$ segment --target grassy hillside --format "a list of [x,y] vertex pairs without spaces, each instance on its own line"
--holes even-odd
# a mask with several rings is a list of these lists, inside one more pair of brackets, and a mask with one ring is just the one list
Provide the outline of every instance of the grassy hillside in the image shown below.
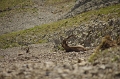
[[[8,8],[12,8],[16,6],[22,7],[31,5],[32,2],[33,4],[33,0],[0,0],[0,10],[4,10]],[[47,4],[53,4],[51,5],[56,4],[67,2],[72,2],[70,1],[75,2],[77,0],[45,0],[44,2]]]
[[55,32],[60,30],[64,28],[69,28],[71,27],[80,25],[82,22],[86,22],[95,17],[95,16],[102,15],[106,15],[111,14],[112,16],[101,17],[100,19],[106,21],[109,19],[107,18],[120,17],[120,4],[117,5],[111,6],[97,10],[95,10],[84,13],[81,14],[73,17],[71,18],[66,19],[51,23],[47,24],[44,24],[40,26],[36,26],[36,27],[20,31],[10,33],[1,35],[0,38],[0,48],[5,48],[17,46],[21,45],[25,45],[27,43],[42,43],[47,42],[47,39],[44,38],[45,36],[53,34]]
[[[11,13],[21,12],[22,11],[29,11],[33,10],[34,11],[33,7],[32,9],[31,7],[36,4],[34,1],[35,0],[0,0],[0,17],[2,17]],[[44,2],[46,6],[53,5],[51,6],[56,5],[60,4],[59,5],[62,3],[67,3],[73,1],[71,2],[75,2],[75,0],[45,0]],[[64,7],[62,5],[59,7]]]

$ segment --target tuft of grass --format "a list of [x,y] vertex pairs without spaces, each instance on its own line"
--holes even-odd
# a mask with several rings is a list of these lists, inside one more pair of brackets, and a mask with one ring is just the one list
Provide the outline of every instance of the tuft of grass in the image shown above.
[[98,58],[101,53],[101,51],[96,51],[98,52],[95,52],[91,55],[90,56],[88,60],[89,62],[93,62]]
[[5,56],[0,56],[0,59],[3,59],[4,57]]
[[94,61],[108,53],[109,53],[109,49],[107,49],[102,51],[100,50],[95,52],[91,55],[90,56],[88,60],[89,62],[93,63]]
[[[98,60],[102,58],[102,59],[106,59],[104,58],[109,57],[109,62],[119,62],[120,60],[119,50],[120,48],[119,46],[115,47],[112,47],[108,49],[106,49],[102,51],[98,50],[100,51],[95,52],[91,55],[90,56],[88,59],[89,62],[94,63],[95,60]],[[102,60],[101,59],[101,61],[102,61]]]
[[117,55],[115,56],[111,59],[112,62],[119,61],[120,57],[120,56]]
[[[6,48],[10,47],[19,46],[21,42],[23,43],[25,42],[26,44],[26,42],[31,44],[32,43],[42,43],[47,42],[47,39],[44,38],[47,36],[48,34],[48,36],[52,34],[57,31],[62,30],[64,28],[70,28],[75,26],[79,26],[81,23],[89,21],[94,14],[95,16],[104,14],[105,15],[111,14],[111,16],[115,17],[113,16],[119,17],[120,15],[120,4],[112,6],[111,6],[97,10],[89,11],[75,16],[70,18],[61,20],[54,22],[46,24],[40,25],[41,26],[36,26],[33,28],[28,29],[20,31],[10,33],[1,35],[0,38],[0,48]],[[106,16],[105,18],[103,17],[102,16],[102,20],[107,20],[109,17]],[[114,14],[113,12],[114,10]]]

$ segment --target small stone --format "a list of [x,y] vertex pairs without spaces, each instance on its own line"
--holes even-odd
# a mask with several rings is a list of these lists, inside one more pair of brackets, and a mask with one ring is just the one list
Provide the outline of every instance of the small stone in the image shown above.
[[49,76],[50,75],[50,71],[46,70],[45,76]]
[[119,77],[120,79],[120,72],[116,72],[114,76],[117,77]]
[[83,61],[80,59],[78,59],[78,63],[81,63]]
[[54,67],[56,65],[52,62],[45,62],[44,64],[47,69]]
[[14,71],[10,70],[8,71],[6,72],[8,73],[12,73]]
[[23,53],[19,53],[18,56],[24,55],[23,54]]
[[101,69],[105,69],[107,67],[104,65],[100,65],[99,68]]
[[83,67],[83,70],[91,70],[92,68],[92,66],[87,66]]
[[82,66],[83,66],[87,64],[87,62],[83,61],[77,65]]
[[59,69],[61,68],[57,69],[57,72],[61,74],[62,72],[63,74],[63,69]]
[[80,58],[79,60],[78,58],[78,63],[80,63],[86,60],[84,58]]

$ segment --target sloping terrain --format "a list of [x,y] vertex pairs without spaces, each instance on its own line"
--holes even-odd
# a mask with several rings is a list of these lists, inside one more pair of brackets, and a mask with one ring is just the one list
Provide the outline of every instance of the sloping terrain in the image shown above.
[[120,77],[120,55],[120,47],[119,47],[108,49],[102,52],[100,52],[94,62],[90,63],[91,62],[88,62],[89,57],[93,52],[93,50],[91,50],[83,52],[71,52],[67,53],[63,51],[55,51],[53,50],[54,48],[53,44],[48,43],[46,44],[34,45],[30,45],[30,52],[26,53],[25,47],[19,48],[15,48],[4,50],[0,50],[0,52],[2,52],[1,56],[3,56],[4,57],[0,58],[0,78],[3,79],[43,79],[74,79],[72,78],[77,79],[81,78],[82,79],[86,78],[93,79],[102,79],[100,78],[107,79],[119,79]]
[[3,34],[15,31],[27,29],[35,26],[56,21],[62,16],[70,10],[70,8],[74,5],[74,1],[76,0],[68,0],[70,1],[66,0],[55,1],[47,0],[48,1],[40,0],[19,0],[21,1],[15,0],[4,0],[0,1],[1,6],[0,9],[0,35]]
[[[86,39],[87,42],[90,38],[92,40],[88,42],[90,43],[89,44],[94,42],[94,38],[97,39],[107,34],[110,34],[115,37],[112,38],[117,38],[117,37],[119,34],[119,26],[120,14],[119,9],[120,5],[118,4],[119,5],[110,6],[106,8],[103,8],[99,10],[95,10],[80,14],[81,15],[77,15],[71,18],[65,19],[59,21],[46,24],[41,25],[36,27],[24,30],[10,33],[1,35],[0,38],[0,48],[5,48],[17,46],[33,44],[40,43],[51,42],[55,42],[56,44],[55,40],[58,41],[59,44],[62,39],[62,38],[70,35],[73,34],[77,35],[79,37],[79,41],[77,41],[81,44],[84,44]],[[90,33],[91,31],[91,35]]]
[[[73,17],[41,25],[35,27],[20,31],[13,32],[5,34],[0,35],[0,79],[119,79],[120,77],[120,47],[119,45],[120,41],[119,37],[120,33],[120,4],[115,4],[117,5],[112,5],[107,7],[96,10],[92,10],[78,15],[73,16]],[[73,34],[77,36],[75,38],[71,38],[68,40],[68,44],[72,46],[81,45],[82,45],[89,49],[87,51],[73,52],[65,52],[61,45],[62,40]],[[110,35],[113,41],[114,39],[118,45],[114,47],[112,47],[102,51],[97,51],[95,54],[96,47],[100,45],[101,39],[106,35]],[[55,0],[49,0],[49,3],[53,4]],[[48,4],[48,1],[44,3]],[[39,0],[34,0],[37,1]]]
[[120,1],[118,0],[98,0],[100,1],[96,0],[77,0],[73,8],[65,15],[60,19],[65,18],[71,17],[78,14],[92,10],[96,10],[100,8],[103,8],[108,6],[113,5],[120,3]]

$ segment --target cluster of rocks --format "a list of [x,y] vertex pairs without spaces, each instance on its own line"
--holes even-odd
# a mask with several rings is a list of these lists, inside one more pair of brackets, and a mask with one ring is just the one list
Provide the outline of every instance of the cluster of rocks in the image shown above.
[[[84,23],[77,27],[66,29],[61,30],[58,32],[54,33],[52,37],[48,39],[50,43],[34,45],[28,45],[29,49],[30,49],[29,52],[26,52],[26,47],[18,47],[0,50],[0,79],[48,79],[89,79],[115,79],[119,79],[120,77],[120,52],[120,47],[115,47],[117,48],[105,50],[102,54],[95,59],[93,63],[88,62],[89,57],[94,51],[93,47],[99,44],[101,37],[105,35],[106,34],[110,34],[114,40],[119,34],[120,36],[120,18],[107,19],[109,20],[107,21],[101,21],[99,18],[92,20],[87,23]],[[61,50],[54,50],[56,46],[60,46],[60,44],[63,38],[59,35],[62,35],[66,37],[70,35],[75,34],[77,38],[71,38],[69,42],[75,45],[78,44],[82,44],[86,47],[90,47],[91,49],[87,51],[81,52],[71,52],[67,53]]]
[[[58,71],[60,72],[62,71],[59,71],[65,64],[71,64],[71,68],[72,66],[72,65],[78,62],[81,65],[83,65],[87,63],[83,60],[86,60],[87,58],[93,51],[91,50],[83,52],[76,52],[66,53],[63,51],[57,51],[55,52],[53,48],[55,48],[54,47],[53,43],[45,43],[47,44],[31,45],[29,47],[30,51],[28,52],[25,51],[25,48],[27,47],[18,47],[6,49],[1,49],[0,52],[0,79],[12,79],[10,78],[17,79],[37,79],[41,78],[52,79],[56,77],[51,77],[55,75],[53,74],[56,73],[56,68],[59,69]],[[60,65],[60,69],[59,67]],[[81,62],[83,63],[80,63]]]
[[[94,51],[94,47],[95,47],[100,43],[102,36],[109,35],[114,39],[116,39],[120,34],[120,18],[118,17],[113,18],[106,21],[101,20],[100,18],[104,17],[108,17],[112,15],[110,14],[107,15],[99,15],[96,17],[91,17],[91,20],[80,25],[79,26],[67,29],[62,28],[64,29],[57,31],[57,32],[50,35],[49,34],[44,37],[44,39],[48,39],[49,43],[41,44],[28,45],[28,47],[22,47],[17,47],[5,49],[0,49],[0,79],[119,79],[120,77],[120,47],[111,48],[106,50],[102,52],[99,52],[102,54],[97,55],[97,58],[92,63],[88,62],[89,57]],[[68,40],[71,45],[78,45],[80,44],[90,48],[91,49],[83,52],[69,52],[67,53],[62,50],[55,50],[60,48],[62,40],[68,36],[73,34],[76,35],[76,38],[72,38]],[[85,7],[85,6],[81,4],[91,4],[92,6],[91,2],[95,2],[93,3],[98,5],[95,6],[106,6],[113,3],[113,4],[117,3],[118,0],[98,0],[100,1],[92,0],[80,0],[84,2],[80,3],[81,7]],[[75,8],[74,6],[72,13],[73,12],[79,8],[76,7],[80,7],[76,4]],[[25,52],[27,48],[29,48],[29,51]],[[89,6],[86,6],[87,11],[88,7]],[[90,8],[94,8],[93,6]]]
[[75,5],[74,6],[71,10],[70,12],[69,12],[64,16],[61,18],[66,18],[74,16],[74,15],[82,13],[88,11],[97,9],[102,8],[107,6],[116,4],[120,3],[120,1],[118,0],[98,0],[100,1],[96,0],[77,0]]
[[[107,54],[105,50],[104,53],[106,54],[102,54],[94,61],[96,62],[91,63],[86,60],[89,58],[88,52],[89,53],[92,54],[92,52],[90,53],[90,51],[84,52],[83,53],[79,52],[72,52],[66,53],[62,51],[52,52],[49,51],[44,48],[45,47],[47,46],[47,44],[45,45],[39,45],[39,47],[36,46],[35,48],[33,45],[33,47],[27,56],[31,58],[27,60],[19,60],[19,57],[25,56],[25,53],[18,56],[16,60],[6,64],[7,67],[1,67],[0,65],[0,79],[74,79],[95,79],[119,79],[120,77],[120,56],[120,47],[114,48],[114,50],[112,49],[108,49]],[[30,57],[30,55],[35,55],[33,56],[39,57],[34,59],[34,62],[32,57]],[[44,46],[41,52],[37,52],[41,50],[42,49],[38,49],[38,48],[42,46]],[[14,54],[17,53],[11,50]],[[86,52],[87,56],[85,58],[85,54]],[[14,59],[14,57],[10,59]],[[16,49],[15,47],[14,51]],[[37,49],[37,51],[33,51],[36,50]],[[3,65],[3,64],[4,63],[0,64]],[[50,43],[49,45],[51,46]],[[19,51],[18,53],[20,53]],[[116,57],[117,55],[117,59]],[[84,55],[81,55],[82,54]],[[9,62],[9,59],[8,60]],[[35,60],[36,59],[36,62]],[[11,64],[13,65],[10,65]]]
[[[119,37],[120,33],[120,18],[116,18],[108,19],[107,21],[103,21],[99,19],[98,18],[102,17],[101,16],[101,15],[97,18],[92,20],[92,19],[91,17],[91,21],[83,23],[80,25],[79,26],[68,29],[63,29],[60,31],[54,34],[52,38],[50,37],[49,36],[49,41],[54,42],[57,49],[57,47],[59,47],[63,39],[68,37],[69,36],[73,34],[74,35],[76,35],[76,38],[71,38],[68,40],[71,45],[84,45],[86,47],[95,47],[101,42],[101,38],[105,36],[105,35],[109,35],[111,36],[113,40],[115,40]],[[110,16],[112,15],[108,15],[106,16]]]

